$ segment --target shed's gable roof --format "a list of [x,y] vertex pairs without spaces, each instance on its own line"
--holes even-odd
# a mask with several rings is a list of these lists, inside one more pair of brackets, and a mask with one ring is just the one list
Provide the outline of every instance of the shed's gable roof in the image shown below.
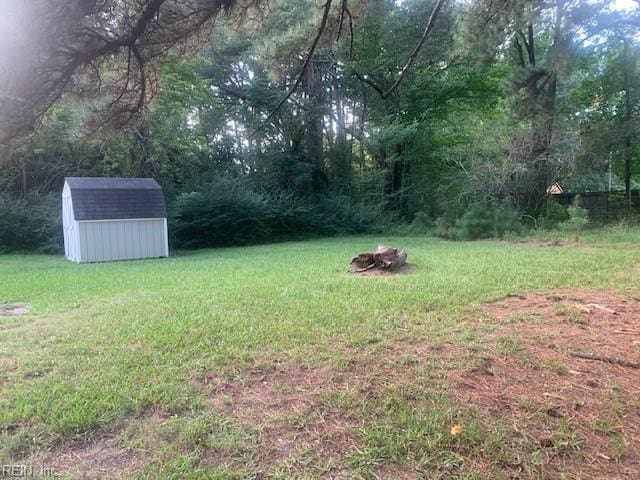
[[163,218],[167,217],[164,196],[161,188],[155,180],[148,178],[110,178],[88,177],[69,177],[65,179],[71,193],[75,221],[100,220]]

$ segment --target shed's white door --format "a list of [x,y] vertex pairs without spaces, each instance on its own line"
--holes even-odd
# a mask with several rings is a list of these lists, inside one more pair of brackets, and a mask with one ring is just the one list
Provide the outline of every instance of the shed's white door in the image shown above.
[[77,254],[78,250],[77,245],[77,238],[74,218],[72,208],[72,200],[70,196],[63,196],[63,231],[65,250],[65,258],[75,261],[78,261]]

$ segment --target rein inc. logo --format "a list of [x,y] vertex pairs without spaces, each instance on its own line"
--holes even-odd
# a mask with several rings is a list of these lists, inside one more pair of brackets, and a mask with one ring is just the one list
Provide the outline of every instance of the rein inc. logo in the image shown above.
[[16,464],[11,464],[7,465],[0,465],[0,478],[25,478],[48,477],[58,477],[63,474],[54,468],[44,466],[34,467],[30,465]]

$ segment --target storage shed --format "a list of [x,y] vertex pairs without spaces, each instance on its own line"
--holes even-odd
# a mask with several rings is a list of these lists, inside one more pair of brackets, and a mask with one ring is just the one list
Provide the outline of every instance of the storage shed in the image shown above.
[[148,178],[105,178],[69,177],[65,179],[62,195],[62,206],[65,252],[66,259],[76,262],[98,262],[133,259],[167,257],[169,253],[166,206],[162,189],[155,180]]

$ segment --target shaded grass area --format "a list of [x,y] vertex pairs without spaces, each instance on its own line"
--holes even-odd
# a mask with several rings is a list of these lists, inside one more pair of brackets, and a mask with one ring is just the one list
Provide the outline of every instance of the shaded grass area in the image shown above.
[[[346,471],[345,478],[401,477],[409,472],[430,472],[431,478],[493,478],[512,464],[525,465],[528,476],[542,475],[535,448],[480,412],[458,406],[448,395],[446,383],[432,364],[441,357],[437,349],[411,353],[394,372],[414,372],[399,383],[390,381],[383,364],[378,370],[380,381],[371,388],[356,381],[330,385],[322,398],[308,408],[328,408],[345,416],[352,430],[352,443],[322,455],[313,446],[325,437],[293,438],[287,457],[265,458],[265,420],[253,423],[227,413],[210,401],[211,391],[201,389],[199,379],[210,373],[244,382],[251,375],[288,363],[324,368],[350,378],[353,365],[373,365],[381,350],[400,341],[438,346],[450,341],[463,351],[473,351],[483,326],[467,320],[478,312],[473,305],[510,294],[570,287],[611,289],[631,295],[640,285],[635,258],[639,252],[640,229],[588,232],[579,247],[543,247],[533,243],[484,242],[456,243],[417,237],[390,238],[356,237],[182,253],[165,260],[86,265],[69,264],[57,256],[0,256],[0,303],[23,302],[33,305],[28,316],[0,318],[0,462],[28,459],[51,459],[67,448],[82,448],[106,437],[136,458],[99,478],[131,477],[140,478],[316,478]],[[364,278],[344,273],[353,254],[369,250],[380,242],[405,248],[415,269],[409,274],[386,278]],[[313,412],[305,410],[285,420],[291,431],[304,427]],[[453,423],[465,420],[464,433],[453,438],[448,431]],[[506,338],[499,345],[505,351],[518,350],[517,340]],[[64,464],[72,477],[76,466]]]

